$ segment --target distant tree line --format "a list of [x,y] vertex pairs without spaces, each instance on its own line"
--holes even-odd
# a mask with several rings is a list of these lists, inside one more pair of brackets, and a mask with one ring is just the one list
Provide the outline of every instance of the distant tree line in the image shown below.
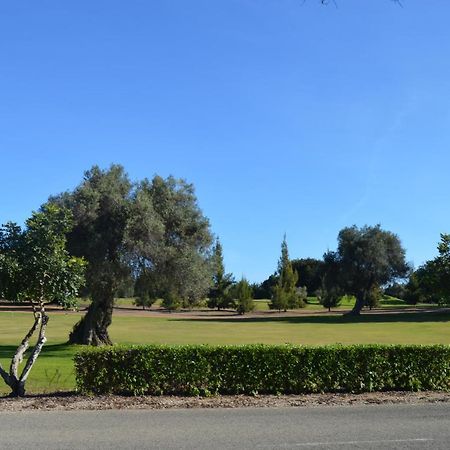
[[[281,311],[305,307],[309,297],[316,297],[325,308],[337,307],[344,295],[356,298],[351,314],[359,314],[363,308],[377,306],[381,295],[391,295],[412,304],[423,302],[449,303],[450,294],[450,235],[442,234],[438,249],[439,255],[414,271],[405,260],[405,251],[397,235],[382,229],[380,225],[344,228],[338,234],[336,251],[327,251],[321,259],[308,258],[290,259],[286,237],[282,241],[281,252],[275,273],[261,283],[250,285],[244,276],[239,282],[225,270],[222,244],[212,233],[209,222],[199,207],[193,185],[181,179],[156,177],[131,182],[123,167],[113,164],[107,171],[95,166],[86,172],[81,182],[72,190],[50,197],[37,214],[45,214],[51,230],[50,213],[61,214],[68,218],[64,230],[64,251],[76,261],[82,261],[85,281],[83,286],[71,283],[71,298],[80,287],[80,294],[90,298],[91,302],[86,314],[75,326],[68,339],[72,343],[98,345],[111,343],[108,328],[111,323],[115,298],[119,296],[134,296],[137,305],[148,308],[158,299],[166,309],[190,308],[203,304],[213,309],[233,309],[242,314],[255,309],[254,299],[268,299],[270,309]],[[15,283],[20,269],[27,273],[24,257],[19,261],[11,250],[16,244],[14,239],[22,233],[15,224],[3,227],[0,245],[0,296],[12,301],[28,297],[16,294],[24,288]],[[51,295],[46,294],[45,301],[56,301],[65,294],[56,292]],[[70,279],[69,272],[57,278],[61,286]],[[63,306],[70,306],[67,294]],[[38,254],[45,255],[45,251],[37,249]]]
[[[441,234],[441,240],[438,246],[438,256],[422,265],[415,270],[405,260],[405,252],[398,237],[390,232],[382,230],[379,225],[374,227],[367,226],[360,228],[354,226],[343,229],[338,235],[338,248],[336,252],[326,252],[322,260],[310,258],[291,260],[291,266],[297,275],[295,279],[297,289],[305,288],[309,296],[315,296],[323,306],[329,309],[338,306],[343,296],[351,295],[356,297],[356,303],[352,313],[357,315],[363,307],[377,307],[383,295],[395,298],[412,305],[423,303],[450,305],[450,234]],[[279,283],[279,270],[261,283],[252,285],[255,299],[272,299]]]

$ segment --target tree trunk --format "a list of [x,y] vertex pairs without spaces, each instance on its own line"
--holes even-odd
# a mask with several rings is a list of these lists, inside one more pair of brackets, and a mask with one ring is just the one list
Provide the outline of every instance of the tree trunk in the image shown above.
[[15,380],[10,384],[11,392],[8,396],[14,398],[20,397],[24,397],[25,395],[25,381]]
[[100,298],[94,298],[86,314],[74,327],[69,337],[69,343],[76,344],[99,346],[104,345],[112,345],[112,342],[109,336],[108,329],[112,322],[112,317],[114,301],[114,297],[111,293],[110,295],[104,295]]
[[0,375],[3,379],[5,383],[9,386],[11,385],[11,380],[9,374],[6,370],[5,371],[0,363]]
[[353,308],[350,312],[347,313],[347,315],[360,315],[361,311],[364,306],[365,300],[363,295],[357,295],[356,298],[355,304]]
[[[46,341],[45,332],[49,318],[45,313],[44,306],[42,302],[38,311],[34,310],[35,320],[34,324],[17,349],[12,359],[9,373],[7,373],[0,364],[0,374],[6,383],[11,389],[10,397],[25,397],[25,384],[33,366],[39,355]],[[39,334],[37,342],[33,350],[28,358],[24,368],[20,376],[18,374],[20,363],[23,361],[24,355],[29,346],[29,341],[38,327],[39,327]]]

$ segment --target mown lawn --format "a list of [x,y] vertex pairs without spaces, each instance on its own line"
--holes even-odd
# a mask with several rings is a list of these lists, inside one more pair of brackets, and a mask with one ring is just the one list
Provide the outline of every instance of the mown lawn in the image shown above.
[[[140,317],[115,315],[111,329],[111,335],[114,342],[139,344],[152,343],[175,344],[204,343],[213,344],[233,344],[256,343],[279,344],[287,343],[315,345],[338,343],[346,344],[363,343],[429,344],[436,343],[450,344],[450,315],[437,313],[431,314],[420,313],[414,314],[401,313],[388,315],[364,315],[357,319],[334,315],[295,317],[266,317],[230,319],[213,318],[193,319],[174,314],[162,317]],[[48,341],[29,378],[28,388],[29,392],[49,392],[59,390],[73,390],[74,380],[72,357],[79,347],[65,345],[70,329],[82,314],[50,314],[51,318],[48,327]],[[0,359],[4,367],[9,365],[9,358],[31,324],[31,314],[23,312],[0,312]],[[1,385],[0,392],[8,392],[7,388]]]
[[[414,306],[406,303],[402,300],[393,297],[385,296],[380,300],[380,307],[384,309],[388,309],[392,308],[399,309],[413,308]],[[310,296],[307,300],[304,310],[325,311],[327,310],[321,305],[316,297]],[[115,301],[115,306],[121,308],[141,309],[134,304],[134,298],[117,298]],[[354,306],[355,300],[353,296],[344,296],[341,300],[339,307],[331,308],[334,310],[341,310],[350,309]],[[269,306],[270,300],[268,299],[262,299],[258,300],[255,300],[255,311],[266,311],[270,310]],[[79,302],[80,309],[89,306],[89,301],[85,299],[81,299]],[[423,304],[419,304],[416,306],[429,308],[438,307],[438,305]],[[153,305],[152,308],[158,308],[161,304],[161,300],[157,300]],[[199,307],[193,309],[207,309],[205,300]]]

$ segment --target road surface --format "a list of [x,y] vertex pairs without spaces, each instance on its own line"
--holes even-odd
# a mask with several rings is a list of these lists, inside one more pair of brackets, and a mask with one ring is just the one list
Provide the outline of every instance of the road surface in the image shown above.
[[450,449],[450,404],[424,404],[419,405],[377,405],[334,407],[207,409],[76,411],[50,412],[40,411],[12,413],[6,412],[0,413],[0,449],[126,449],[154,448],[163,449],[366,449]]

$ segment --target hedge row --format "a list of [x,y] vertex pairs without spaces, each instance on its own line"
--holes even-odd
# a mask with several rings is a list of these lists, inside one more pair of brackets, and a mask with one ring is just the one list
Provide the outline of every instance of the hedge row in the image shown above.
[[356,345],[348,346],[326,346],[320,347],[249,345],[243,346],[210,346],[202,345],[180,346],[152,346],[113,347],[84,350],[75,356],[77,388],[80,392],[99,394],[111,393],[118,394],[148,394],[155,395],[170,394],[195,395],[268,393],[273,394],[292,394],[326,392],[362,392],[396,390],[416,391],[421,390],[450,390],[450,346],[439,345],[419,346]]

